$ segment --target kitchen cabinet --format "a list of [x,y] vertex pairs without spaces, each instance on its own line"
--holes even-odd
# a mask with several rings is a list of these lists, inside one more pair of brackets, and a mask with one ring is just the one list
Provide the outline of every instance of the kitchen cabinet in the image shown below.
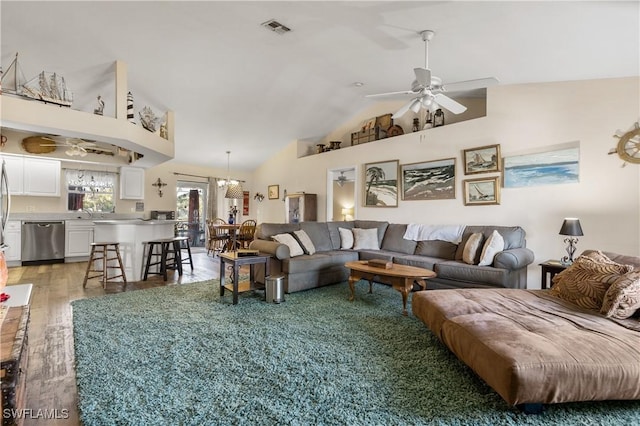
[[285,199],[285,205],[286,223],[296,223],[304,221],[317,221],[317,198],[316,194],[296,193],[294,194],[288,194]]
[[5,243],[8,247],[5,251],[5,259],[7,262],[8,266],[19,266],[21,259],[21,221],[14,221],[8,220],[5,230]]
[[139,200],[144,199],[144,182],[145,180],[144,169],[135,167],[124,166],[120,168],[120,199],[128,199]]
[[77,259],[70,259],[70,261],[81,261],[85,260],[89,257],[91,248],[90,245],[94,240],[94,236],[95,224],[90,220],[67,220],[65,223],[65,259],[70,258],[79,258]]
[[4,155],[3,158],[6,165],[9,187],[11,195],[46,196],[60,196],[61,168],[61,162],[57,160],[10,155]]

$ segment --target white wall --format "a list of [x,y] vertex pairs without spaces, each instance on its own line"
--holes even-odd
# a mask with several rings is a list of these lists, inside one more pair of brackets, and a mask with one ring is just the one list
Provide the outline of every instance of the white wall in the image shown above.
[[[568,216],[580,218],[585,235],[579,239],[578,250],[593,248],[640,256],[640,165],[629,164],[623,168],[617,155],[606,155],[618,140],[612,136],[618,129],[627,130],[640,118],[640,78],[626,78],[492,87],[488,89],[487,116],[434,129],[297,159],[296,140],[275,155],[256,170],[253,180],[257,190],[264,191],[269,184],[280,184],[280,191],[318,193],[318,219],[326,221],[326,170],[358,164],[358,179],[362,188],[362,169],[365,163],[398,159],[402,164],[453,157],[457,159],[456,200],[416,201],[399,201],[398,208],[362,207],[362,189],[358,191],[356,217],[402,223],[519,225],[526,229],[528,245],[535,253],[535,262],[529,267],[528,286],[537,289],[540,285],[539,263],[548,259],[558,259],[565,255],[563,237],[558,234],[563,218]],[[503,189],[501,204],[492,206],[464,206],[461,183],[466,178],[461,163],[461,150],[491,144],[500,144],[503,157],[572,141],[580,141],[580,183]],[[256,213],[259,222],[281,222],[285,219],[283,201],[265,199]],[[354,130],[364,117],[358,116],[352,121]],[[383,115],[389,110],[374,112]]]

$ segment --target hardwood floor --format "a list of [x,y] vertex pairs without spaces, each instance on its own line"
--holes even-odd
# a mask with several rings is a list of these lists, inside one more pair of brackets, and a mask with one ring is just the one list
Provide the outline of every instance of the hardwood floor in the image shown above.
[[[31,314],[28,337],[29,341],[29,359],[27,374],[26,408],[31,410],[31,415],[26,417],[24,425],[78,425],[77,395],[74,362],[74,351],[71,301],[79,299],[126,291],[140,290],[155,287],[171,285],[181,285],[218,278],[219,274],[219,261],[217,257],[207,256],[205,249],[193,248],[194,271],[186,264],[181,278],[176,271],[169,271],[168,281],[164,282],[161,276],[154,275],[149,277],[148,281],[127,283],[125,289],[121,283],[108,283],[105,290],[97,279],[90,280],[84,290],[82,284],[87,264],[83,262],[9,268],[8,285],[15,284],[32,283]],[[42,413],[45,409],[55,414],[57,419],[46,418]]]

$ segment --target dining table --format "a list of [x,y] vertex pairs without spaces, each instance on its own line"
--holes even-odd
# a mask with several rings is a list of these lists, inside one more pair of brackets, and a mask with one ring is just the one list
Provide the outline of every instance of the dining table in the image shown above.
[[237,232],[241,225],[239,224],[214,224],[210,225],[217,231],[219,229],[226,230],[228,235],[225,243],[223,247],[223,252],[233,251],[237,244],[236,238],[237,236]]

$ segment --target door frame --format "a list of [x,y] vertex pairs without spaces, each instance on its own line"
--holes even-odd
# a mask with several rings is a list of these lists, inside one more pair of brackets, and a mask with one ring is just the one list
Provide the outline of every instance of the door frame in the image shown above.
[[[359,181],[359,170],[357,165],[351,165],[335,168],[327,169],[326,208],[326,221],[331,221],[333,218],[333,184],[342,171],[346,171],[353,172],[354,176],[354,191],[353,198],[354,202],[353,209],[353,217],[357,218],[357,211],[359,203],[358,195]],[[336,220],[342,221],[342,218]]]

